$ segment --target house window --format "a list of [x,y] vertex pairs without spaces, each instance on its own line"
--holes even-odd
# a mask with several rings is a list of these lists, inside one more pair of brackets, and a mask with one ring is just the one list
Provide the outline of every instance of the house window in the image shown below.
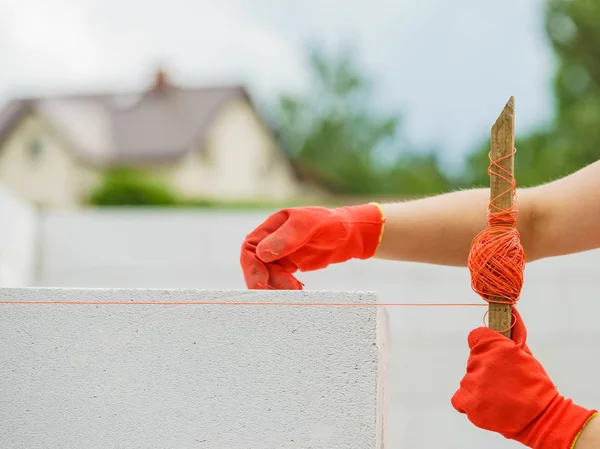
[[43,149],[43,147],[42,142],[38,139],[33,139],[29,144],[28,151],[30,159],[35,160],[39,159],[42,153]]

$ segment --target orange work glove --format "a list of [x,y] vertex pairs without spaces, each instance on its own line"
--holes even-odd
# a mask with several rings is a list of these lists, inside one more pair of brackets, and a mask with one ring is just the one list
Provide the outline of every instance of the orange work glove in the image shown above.
[[367,259],[372,257],[377,250],[382,234],[385,220],[379,205],[372,203],[363,205],[330,209],[319,207],[307,207],[283,209],[272,215],[248,235],[242,244],[240,261],[247,287],[251,289],[302,289],[303,285],[293,275],[297,270],[308,271],[324,268],[331,264],[344,262],[350,259]]
[[506,438],[513,440],[533,449],[571,449],[584,426],[597,412],[586,409],[561,396],[541,364],[533,356],[526,343],[527,331],[519,313],[513,307],[516,323],[512,330],[512,340],[486,327],[480,327],[469,333],[468,342],[471,351],[468,359],[466,373],[451,401],[456,410],[467,415],[468,419],[479,428],[499,433]]

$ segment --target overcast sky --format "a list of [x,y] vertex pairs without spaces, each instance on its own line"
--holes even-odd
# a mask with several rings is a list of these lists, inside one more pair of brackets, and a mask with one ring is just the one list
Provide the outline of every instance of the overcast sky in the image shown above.
[[185,85],[232,81],[245,83],[262,102],[272,100],[281,90],[302,90],[306,85],[303,45],[310,40],[330,46],[349,38],[358,45],[364,69],[378,81],[378,100],[381,107],[400,110],[406,115],[408,135],[418,144],[438,147],[449,161],[457,161],[488,133],[493,122],[510,95],[516,95],[517,133],[523,133],[552,116],[550,83],[554,65],[553,56],[543,31],[542,0],[371,0],[306,0],[293,2],[282,0],[0,0],[0,103],[13,96],[77,90],[140,89],[147,85],[149,74],[158,62],[171,68],[173,79]]

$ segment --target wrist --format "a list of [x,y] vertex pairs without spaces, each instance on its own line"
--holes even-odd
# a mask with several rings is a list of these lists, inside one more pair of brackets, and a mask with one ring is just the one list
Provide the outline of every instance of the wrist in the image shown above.
[[594,449],[600,447],[600,420],[595,418],[599,417],[596,411],[586,422],[581,432],[577,435],[573,444],[573,449]]
[[571,399],[567,399],[558,394],[550,403],[543,413],[514,439],[533,449],[573,449],[580,434],[585,426],[589,421],[597,412],[596,410],[589,410],[574,403]]
[[333,212],[340,217],[342,221],[347,227],[349,234],[349,244],[354,245],[354,252],[353,257],[359,259],[369,259],[375,254],[381,242],[383,234],[385,222],[385,216],[379,203],[368,203],[355,206],[346,206],[333,209]]

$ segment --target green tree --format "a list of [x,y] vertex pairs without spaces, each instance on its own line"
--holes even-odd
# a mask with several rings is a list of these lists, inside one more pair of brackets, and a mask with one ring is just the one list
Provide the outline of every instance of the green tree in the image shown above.
[[[555,98],[555,110],[553,123],[517,140],[518,155],[515,159],[515,172],[520,186],[536,185],[567,175],[598,159],[600,152],[600,26],[600,2],[596,0],[546,0],[545,19],[545,29],[557,59],[557,68],[553,80],[553,91]],[[488,164],[489,142],[485,142],[468,159],[466,180],[474,184],[489,184],[485,169]]]
[[[279,133],[284,144],[294,159],[299,163],[318,169],[330,184],[336,185],[343,194],[375,194],[430,193],[439,189],[442,176],[436,159],[430,155],[421,156],[413,155],[408,151],[400,155],[393,148],[394,144],[398,145],[398,133],[401,122],[400,116],[395,114],[381,114],[374,112],[370,106],[374,89],[374,82],[361,72],[352,49],[346,48],[338,54],[330,55],[319,49],[312,49],[309,53],[308,64],[311,76],[311,90],[307,96],[281,95],[278,110]],[[387,152],[387,163],[382,163],[382,154]],[[389,152],[395,152],[395,157],[389,157]],[[418,175],[418,170],[426,170],[422,175]]]
[[436,154],[408,154],[399,158],[394,167],[390,169],[386,172],[384,193],[394,193],[398,192],[408,196],[418,196],[435,194],[445,192],[458,185],[440,170],[441,165]]
[[557,103],[556,124],[553,134],[552,144],[555,152],[568,153],[563,159],[569,171],[573,171],[598,159],[600,152],[600,26],[600,3],[596,0],[549,0],[546,17],[546,29],[559,61],[558,67],[554,80],[554,89]]

